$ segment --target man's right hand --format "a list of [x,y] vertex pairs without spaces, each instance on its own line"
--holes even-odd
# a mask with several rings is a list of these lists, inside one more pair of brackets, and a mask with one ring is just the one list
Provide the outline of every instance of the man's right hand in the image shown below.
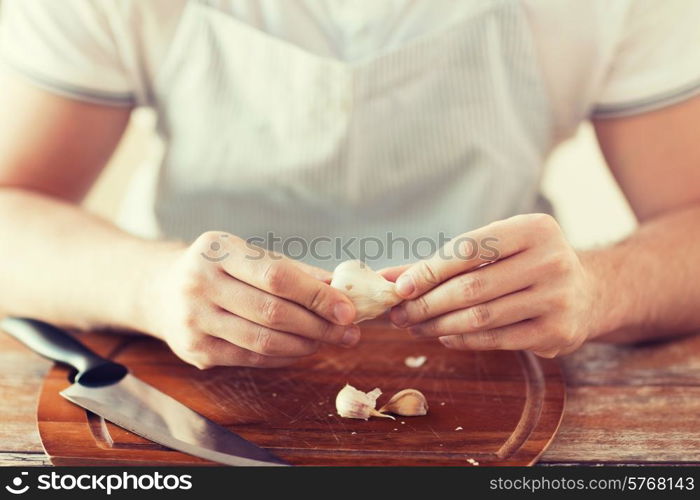
[[240,366],[277,367],[287,365],[302,357],[316,352],[322,342],[352,347],[360,340],[360,329],[352,324],[356,310],[349,299],[320,278],[322,270],[312,275],[306,267],[290,259],[254,246],[233,235],[217,232],[206,232],[187,248],[178,248],[165,252],[155,275],[148,279],[142,295],[145,326],[149,333],[164,340],[181,359],[202,369],[218,366]]

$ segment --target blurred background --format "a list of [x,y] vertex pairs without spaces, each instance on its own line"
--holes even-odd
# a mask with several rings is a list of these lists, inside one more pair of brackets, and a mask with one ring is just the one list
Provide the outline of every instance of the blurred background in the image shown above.
[[[621,239],[633,230],[636,223],[631,211],[610,173],[601,154],[591,125],[585,122],[579,129],[576,135],[558,147],[549,158],[544,181],[544,191],[554,204],[558,218],[572,244],[578,248],[591,248]],[[139,166],[152,154],[157,154],[158,146],[154,133],[155,115],[150,109],[138,109],[133,114],[130,125],[119,147],[86,201],[88,208],[96,213],[111,218],[116,214],[130,179]]]

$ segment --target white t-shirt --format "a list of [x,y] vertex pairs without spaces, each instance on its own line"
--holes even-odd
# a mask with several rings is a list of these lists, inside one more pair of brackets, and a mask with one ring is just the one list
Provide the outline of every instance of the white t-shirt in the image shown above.
[[[575,130],[580,122],[590,117],[613,117],[640,113],[676,103],[700,93],[700,0],[504,0],[518,5],[525,15],[536,55],[538,81],[533,84],[544,89],[548,101],[547,140],[538,146],[537,158],[543,160],[552,148]],[[115,106],[153,106],[157,109],[154,86],[181,22],[188,0],[3,0],[0,30],[0,53],[7,66],[45,89],[72,98]],[[253,30],[245,36],[263,36],[280,40],[323,61],[338,61],[359,65],[380,55],[412,45],[459,24],[478,4],[491,5],[488,0],[210,0],[202,3],[215,13],[220,30],[226,31],[229,18]],[[292,222],[316,210],[311,201],[303,199],[302,189],[280,189],[268,197],[275,206],[276,229],[294,227]],[[494,218],[537,208],[535,197],[527,195],[528,202],[518,205],[503,200],[498,210],[483,210],[481,215],[454,225],[465,230]],[[157,219],[161,234],[189,238],[217,219],[214,215],[196,220],[180,231]],[[443,214],[457,208],[457,193],[448,193],[463,187],[456,181],[447,181],[452,187],[435,187],[431,195],[451,200],[433,208]],[[162,200],[176,196],[175,179],[160,176],[160,184],[148,188]],[[439,220],[438,212],[432,219],[411,215],[417,229],[408,231],[412,239]],[[331,224],[314,226],[304,235],[312,236],[333,227],[342,233],[342,217],[338,213]],[[306,205],[300,213],[289,208],[289,220],[283,219],[284,203]],[[346,235],[371,230],[358,223],[349,224]],[[250,234],[250,227],[242,220],[229,229]],[[513,130],[507,140],[517,144],[522,128]],[[205,210],[199,197],[186,211]],[[387,215],[384,228],[403,223]],[[217,214],[227,210],[242,210],[241,206],[217,207]],[[382,218],[381,207],[377,204],[375,227]],[[167,136],[173,117],[168,115],[169,124],[160,131]],[[523,156],[513,149],[511,163]],[[292,230],[293,234],[304,233],[304,225]],[[539,177],[534,174],[529,182],[536,187]],[[188,43],[181,43],[177,50],[188,51]],[[360,200],[365,206],[370,208],[372,200]],[[254,214],[245,219],[259,224]],[[176,216],[162,211],[162,219]],[[502,193],[511,199],[517,191]],[[474,176],[464,187],[478,182]],[[502,153],[492,150],[494,160]],[[193,174],[201,166],[192,164]],[[381,263],[397,263],[394,258]],[[191,55],[201,59],[202,52]]]
[[[559,139],[572,132],[581,120],[592,116],[614,116],[637,113],[671,104],[700,92],[700,0],[521,0],[528,13],[551,100]],[[80,99],[115,105],[149,105],[148,87],[157,74],[186,0],[4,0],[0,30],[2,55],[8,63],[45,88]],[[361,60],[377,52],[389,50],[448,25],[471,0],[284,0],[213,0],[209,3],[254,27],[318,54],[350,61]]]

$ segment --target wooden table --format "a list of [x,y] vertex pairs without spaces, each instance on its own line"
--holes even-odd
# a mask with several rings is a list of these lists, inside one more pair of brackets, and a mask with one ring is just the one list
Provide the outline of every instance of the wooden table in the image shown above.
[[[630,347],[590,344],[573,355],[562,359],[568,387],[567,408],[557,437],[541,459],[541,464],[700,464],[700,335],[659,344]],[[50,364],[32,353],[5,334],[0,335],[0,465],[45,465],[49,463],[42,449],[36,427],[35,407],[42,379]]]

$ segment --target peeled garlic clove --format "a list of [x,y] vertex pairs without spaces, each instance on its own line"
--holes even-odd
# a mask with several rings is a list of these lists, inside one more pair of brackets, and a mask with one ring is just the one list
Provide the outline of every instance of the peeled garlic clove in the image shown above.
[[344,293],[353,303],[357,313],[354,323],[374,318],[380,315],[389,308],[395,306],[403,300],[395,291],[395,284],[387,280],[375,272],[366,264],[358,260],[352,260],[341,263],[335,268],[330,285]]
[[336,409],[339,416],[346,418],[351,418],[367,420],[371,416],[375,416],[389,418],[394,418],[389,415],[384,415],[376,411],[376,400],[382,393],[380,389],[376,388],[368,393],[363,392],[348,384],[336,395]]
[[384,413],[384,412],[391,413],[402,416],[419,416],[426,415],[428,410],[428,406],[426,398],[420,391],[413,389],[405,389],[395,394],[385,405],[380,408],[379,412]]

